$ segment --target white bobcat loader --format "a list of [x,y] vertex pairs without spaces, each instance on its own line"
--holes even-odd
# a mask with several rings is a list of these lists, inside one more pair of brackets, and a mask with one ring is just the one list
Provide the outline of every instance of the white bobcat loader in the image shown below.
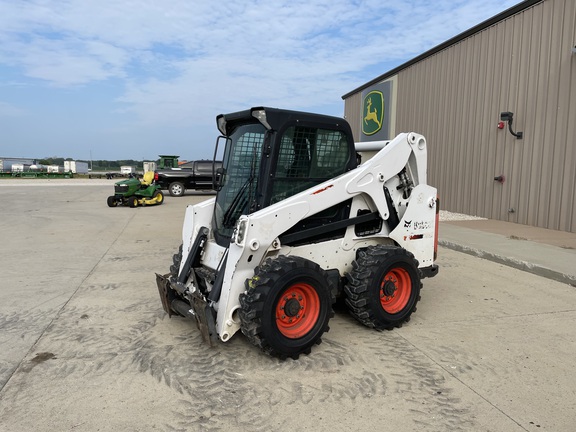
[[[216,117],[221,135],[217,141],[215,156],[219,146],[224,144],[223,164],[216,174],[216,197],[186,209],[180,251],[174,255],[169,274],[156,276],[163,307],[169,315],[194,318],[206,342],[227,341],[239,330],[253,343],[269,354],[282,358],[297,358],[301,353],[308,354],[327,329],[334,302],[342,296],[351,314],[364,325],[381,330],[399,327],[410,319],[420,298],[421,278],[435,276],[439,268],[434,263],[437,245],[438,207],[437,190],[426,183],[427,154],[425,137],[415,133],[402,133],[391,141],[362,144],[356,149],[350,127],[344,119],[307,113],[261,107]],[[379,149],[371,159],[359,165],[358,151]]]

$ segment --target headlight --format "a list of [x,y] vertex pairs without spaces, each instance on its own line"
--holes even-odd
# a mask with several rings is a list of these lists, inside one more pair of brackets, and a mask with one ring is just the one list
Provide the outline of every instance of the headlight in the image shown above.
[[270,131],[271,127],[267,121],[266,115],[266,111],[263,109],[255,109],[251,111],[252,116],[255,118],[264,126]]
[[241,216],[236,226],[234,233],[234,241],[237,245],[242,246],[244,242],[246,234],[248,222],[248,220],[246,216]]
[[225,136],[227,135],[226,126],[226,120],[224,116],[225,115],[220,114],[222,115],[218,115],[216,119],[217,123],[217,127],[223,136]]

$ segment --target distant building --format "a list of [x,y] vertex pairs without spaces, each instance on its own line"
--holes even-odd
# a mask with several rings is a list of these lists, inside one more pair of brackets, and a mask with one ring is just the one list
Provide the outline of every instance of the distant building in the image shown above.
[[0,172],[13,172],[13,165],[17,165],[18,170],[21,170],[20,166],[24,167],[29,166],[36,164],[36,159],[20,158],[13,158],[5,157],[0,159]]

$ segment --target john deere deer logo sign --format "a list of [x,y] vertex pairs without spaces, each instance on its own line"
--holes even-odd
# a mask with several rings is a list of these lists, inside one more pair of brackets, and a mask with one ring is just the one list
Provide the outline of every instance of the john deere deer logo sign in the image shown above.
[[372,91],[364,97],[363,111],[362,130],[365,135],[373,135],[382,129],[382,123],[384,116],[384,100],[382,92],[378,91]]

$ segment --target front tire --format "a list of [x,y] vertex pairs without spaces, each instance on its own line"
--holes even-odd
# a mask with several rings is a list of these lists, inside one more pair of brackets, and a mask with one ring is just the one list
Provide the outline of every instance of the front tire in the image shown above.
[[108,207],[116,207],[118,202],[117,201],[115,196],[109,196],[107,199],[107,203]]
[[162,204],[164,201],[164,197],[163,193],[159,190],[155,191],[157,192],[154,192],[153,199],[157,202],[155,203],[159,205]]
[[136,208],[138,205],[138,198],[135,196],[131,197],[129,197],[128,200],[129,206],[132,208]]
[[357,258],[353,263],[353,269],[347,276],[347,283],[344,289],[346,297],[345,302],[353,316],[364,325],[380,330],[401,327],[403,323],[408,322],[412,313],[416,310],[416,305],[420,298],[420,290],[422,285],[417,261],[412,254],[403,248],[386,245],[379,245],[365,248],[358,251]]
[[321,343],[321,335],[329,330],[328,323],[333,314],[332,308],[331,291],[327,274],[314,262],[295,256],[279,256],[268,260],[255,269],[255,276],[246,281],[246,292],[240,295],[241,308],[239,313],[242,332],[252,343],[271,355],[284,359],[288,357],[296,359],[302,354],[309,354],[313,345]]
[[168,189],[171,196],[176,197],[180,197],[184,195],[185,189],[184,185],[182,183],[178,182],[174,182],[170,184]]

